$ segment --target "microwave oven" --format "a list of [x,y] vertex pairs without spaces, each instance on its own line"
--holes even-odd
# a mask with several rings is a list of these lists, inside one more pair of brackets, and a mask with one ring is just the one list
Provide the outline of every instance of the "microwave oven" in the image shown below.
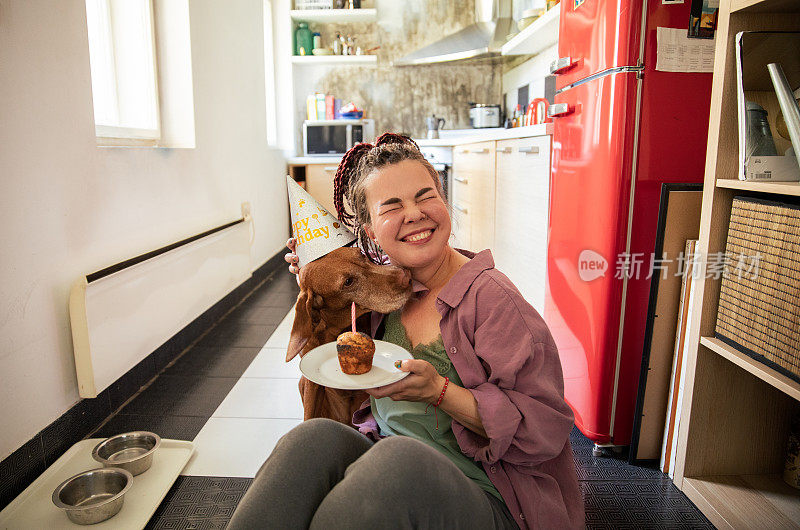
[[359,142],[370,141],[374,140],[374,120],[368,119],[341,119],[337,120],[327,120],[305,121],[303,125],[303,150],[304,156],[342,156],[352,147]]

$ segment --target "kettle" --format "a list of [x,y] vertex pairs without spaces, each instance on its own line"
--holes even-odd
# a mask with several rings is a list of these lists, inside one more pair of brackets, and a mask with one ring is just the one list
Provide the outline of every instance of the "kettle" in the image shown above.
[[549,103],[547,99],[543,98],[536,98],[528,106],[524,121],[524,125],[534,125],[551,122],[553,120],[547,117],[546,113]]
[[445,118],[437,118],[434,114],[432,116],[426,119],[427,125],[427,139],[439,139],[439,129],[444,127],[445,122]]

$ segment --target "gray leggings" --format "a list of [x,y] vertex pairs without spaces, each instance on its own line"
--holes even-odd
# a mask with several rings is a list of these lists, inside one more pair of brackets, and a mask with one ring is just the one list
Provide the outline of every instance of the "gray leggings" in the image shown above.
[[467,477],[446,457],[422,442],[406,436],[389,437],[375,444],[352,428],[328,419],[312,419],[301,424],[282,437],[259,471],[234,513],[228,528],[232,530],[257,528],[298,529],[425,528],[518,529],[505,504],[483,490]]

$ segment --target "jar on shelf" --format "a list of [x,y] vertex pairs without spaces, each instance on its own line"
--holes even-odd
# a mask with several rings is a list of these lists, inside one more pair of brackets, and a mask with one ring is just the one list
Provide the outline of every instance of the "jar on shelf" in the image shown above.
[[313,48],[313,37],[307,22],[300,21],[295,32],[295,55],[311,55]]
[[322,48],[322,44],[321,33],[317,32],[313,32],[313,49],[320,49]]

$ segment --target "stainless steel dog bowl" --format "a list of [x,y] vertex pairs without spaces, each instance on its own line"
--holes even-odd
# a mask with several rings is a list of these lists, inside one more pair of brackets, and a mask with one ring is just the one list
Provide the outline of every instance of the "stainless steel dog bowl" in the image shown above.
[[131,473],[123,469],[115,468],[99,468],[80,473],[66,480],[57,487],[53,493],[52,500],[56,506],[66,511],[67,516],[72,522],[83,525],[94,524],[109,519],[121,510],[124,500],[124,495],[131,486],[134,478]]
[[144,472],[152,465],[154,453],[159,446],[161,441],[160,437],[154,433],[143,431],[138,431],[121,434],[107,439],[95,446],[91,456],[105,467],[113,467],[125,469],[135,476]]

